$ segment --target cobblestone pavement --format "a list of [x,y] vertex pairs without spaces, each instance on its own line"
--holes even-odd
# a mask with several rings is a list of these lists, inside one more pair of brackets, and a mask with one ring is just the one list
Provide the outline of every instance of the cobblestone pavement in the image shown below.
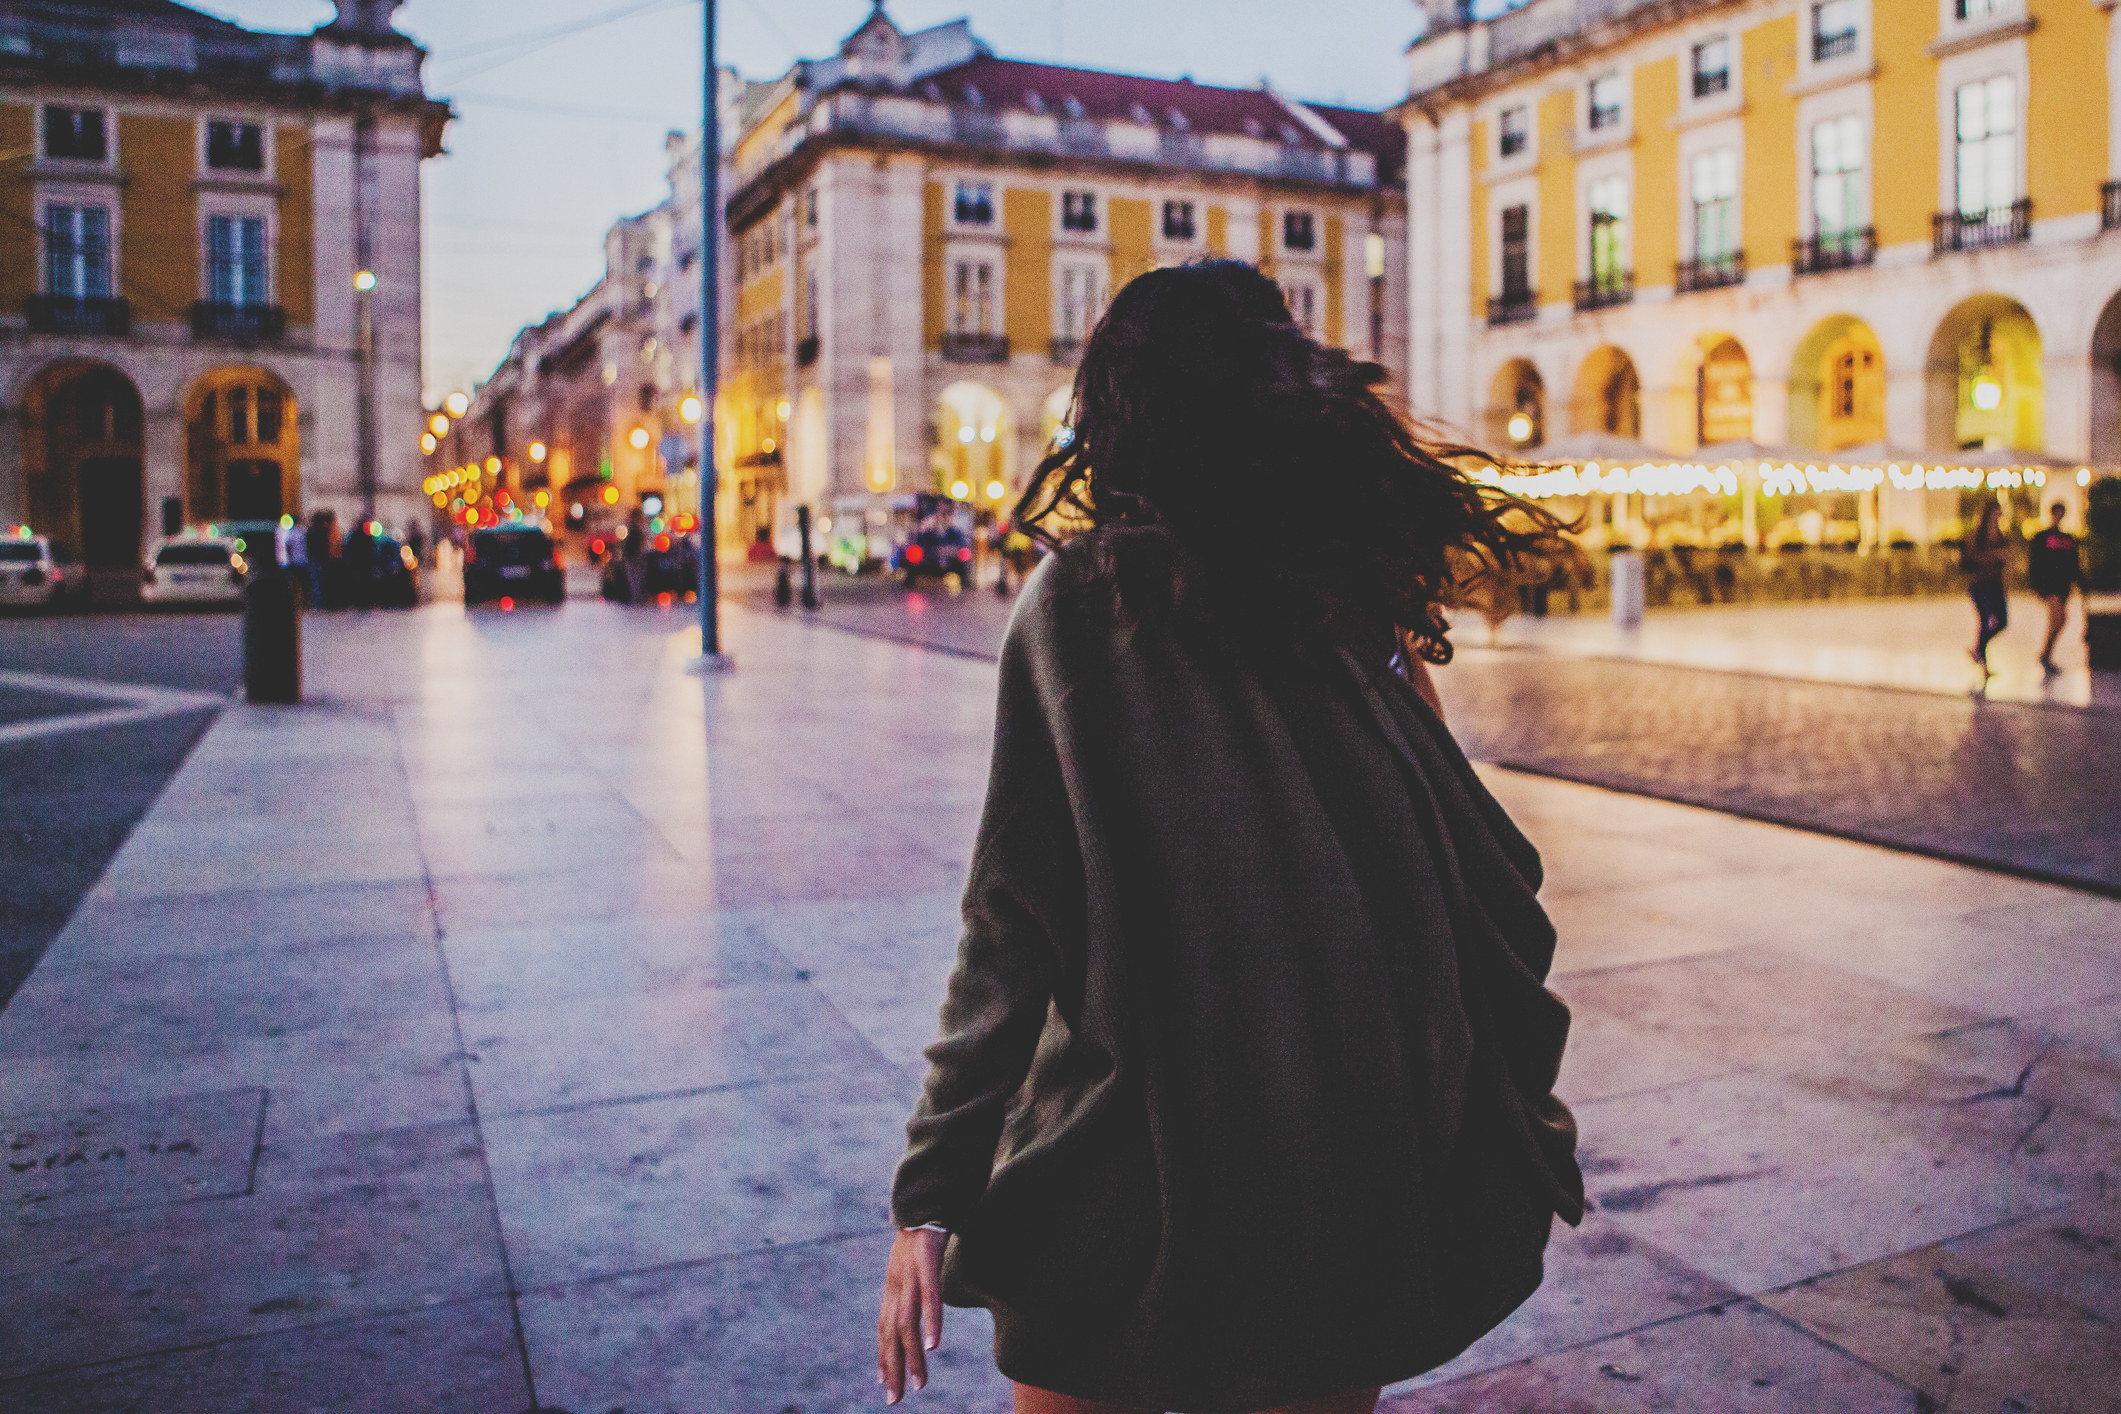
[[[874,1406],[874,1307],[891,1232],[887,1192],[958,937],[956,911],[988,772],[993,666],[736,607],[728,614],[735,673],[688,676],[697,640],[684,615],[572,601],[562,609],[468,615],[449,606],[315,623],[306,643],[311,699],[298,709],[228,705],[156,800],[0,1018],[0,1410],[517,1414],[836,1414]],[[1457,1361],[1390,1395],[1393,1414],[1519,1409],[1695,1414],[2110,1409],[2121,1382],[2121,901],[1668,803],[1490,768],[1491,785],[1549,862],[1543,897],[1561,936],[1553,983],[1576,1015],[1558,1090],[1579,1116],[1592,1209],[1581,1229],[1556,1228],[1541,1292]],[[1003,1414],[984,1312],[952,1310],[918,1412]]]
[[[1959,692],[1906,690],[1615,659],[1597,634],[1552,635],[1546,652],[1468,647],[1438,677],[1454,730],[1475,759],[2121,894],[2121,714],[2107,708],[1991,701]],[[991,659],[1006,628],[1010,602],[985,589],[953,595],[934,589],[910,595],[894,582],[829,579],[819,621],[850,632]],[[1722,614],[1737,638],[1755,630],[1750,610],[1690,614],[1699,641]],[[1888,633],[1896,620],[1873,605],[1851,605],[1852,614]],[[1477,642],[1484,630],[1469,623],[1457,637]],[[1579,657],[1568,650],[1579,640],[1601,656]],[[1940,606],[1913,605],[1919,617]]]

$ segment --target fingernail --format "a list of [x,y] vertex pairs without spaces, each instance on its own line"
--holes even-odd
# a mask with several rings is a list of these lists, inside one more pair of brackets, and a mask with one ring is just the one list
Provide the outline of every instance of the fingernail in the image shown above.
[[913,1390],[918,1391],[924,1389],[925,1383],[924,1379],[920,1377],[915,1377],[912,1383]]
[[924,1348],[931,1351],[935,1350],[939,1344],[939,1339],[931,1335],[924,1340]]

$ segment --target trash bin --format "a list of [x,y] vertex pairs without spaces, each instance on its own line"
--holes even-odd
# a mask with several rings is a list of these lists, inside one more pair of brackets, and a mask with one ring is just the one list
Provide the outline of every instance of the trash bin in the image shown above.
[[1614,552],[1611,556],[1611,619],[1614,626],[1624,630],[1637,630],[1642,624],[1646,594],[1646,560],[1640,551],[1629,549]]
[[246,695],[251,703],[298,703],[301,699],[299,598],[293,579],[275,561],[261,555],[262,562],[245,585],[243,634]]

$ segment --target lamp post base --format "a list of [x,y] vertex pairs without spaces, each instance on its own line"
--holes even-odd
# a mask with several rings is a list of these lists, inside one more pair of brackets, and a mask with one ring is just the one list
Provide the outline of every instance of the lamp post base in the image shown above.
[[702,654],[687,660],[686,673],[692,676],[708,676],[734,671],[735,661],[732,655],[718,654]]

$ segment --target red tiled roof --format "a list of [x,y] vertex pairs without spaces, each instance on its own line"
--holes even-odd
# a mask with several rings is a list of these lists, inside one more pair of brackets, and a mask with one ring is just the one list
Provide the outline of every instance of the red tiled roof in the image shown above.
[[[1173,126],[1171,114],[1182,115],[1185,131],[1260,137],[1322,151],[1328,145],[1272,95],[1259,89],[1222,87],[983,56],[932,75],[914,85],[914,92],[927,93],[931,86],[950,103],[968,103],[968,88],[978,91],[980,104],[991,109],[1024,109],[1034,95],[1048,113],[1070,117],[1065,105],[1070,97],[1082,106],[1081,116],[1089,120],[1140,121],[1137,104],[1156,126]],[[1377,153],[1383,165],[1394,133],[1402,150],[1405,135],[1379,114],[1359,114],[1370,121],[1359,133],[1341,122],[1341,115],[1359,115],[1357,110],[1333,109],[1328,120],[1345,133],[1353,145]]]
[[1380,180],[1386,185],[1395,185],[1404,169],[1407,143],[1406,128],[1387,114],[1369,110],[1306,102],[1304,106],[1317,113],[1346,136],[1353,147],[1371,152],[1378,157]]

